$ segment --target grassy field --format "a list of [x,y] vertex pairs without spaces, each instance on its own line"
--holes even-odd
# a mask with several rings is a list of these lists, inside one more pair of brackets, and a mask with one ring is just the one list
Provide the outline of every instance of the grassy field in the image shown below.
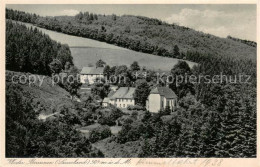
[[[179,59],[169,58],[162,57],[144,53],[134,51],[113,45],[86,38],[78,37],[61,33],[56,32],[37,27],[41,31],[46,34],[50,36],[50,38],[64,44],[68,44],[71,50],[75,65],[80,69],[85,66],[87,66],[90,64],[94,65],[100,59],[104,60],[107,64],[111,66],[120,65],[125,65],[130,66],[134,61],[138,61],[140,66],[145,66],[149,69],[157,70],[168,71],[179,61]],[[31,27],[36,27],[31,24],[19,22],[21,24],[23,24],[30,28]],[[187,61],[191,68],[195,63],[191,62]]]
[[53,31],[38,27],[28,23],[25,23],[17,21],[14,21],[12,22],[22,24],[29,28],[33,27],[38,29],[45,34],[49,35],[50,38],[59,42],[63,44],[67,44],[71,47],[92,47],[105,48],[116,49],[120,49],[125,50],[125,48],[119,47],[114,45],[108,44],[104,42],[101,42],[94,40],[86,38],[69,35]]
[[[71,49],[71,54],[72,52],[74,62],[77,67],[81,69],[82,67],[87,66],[90,64],[95,65],[96,62],[100,59],[104,60],[108,65],[112,66],[121,65],[125,65],[130,66],[134,61],[138,62],[140,66],[144,66],[148,69],[167,71],[171,70],[174,65],[180,60],[178,59],[177,59],[162,57],[144,53],[128,50],[101,48],[85,47],[83,48],[73,47],[69,49]],[[195,63],[187,61],[191,68]]]

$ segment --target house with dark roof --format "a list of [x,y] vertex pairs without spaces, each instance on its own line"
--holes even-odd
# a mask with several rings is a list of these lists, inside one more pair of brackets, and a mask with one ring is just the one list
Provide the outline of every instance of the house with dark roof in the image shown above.
[[151,112],[158,113],[160,109],[165,109],[166,106],[169,106],[171,110],[172,109],[177,106],[177,97],[175,93],[168,87],[156,87],[151,90],[147,100],[146,103],[146,109]]
[[104,68],[105,67],[83,67],[83,68],[80,73],[80,80],[82,84],[93,84],[97,78],[104,78],[104,72],[103,74]]
[[[106,98],[104,100],[103,106],[107,106],[107,103],[114,105],[119,108],[126,108],[131,105],[135,105],[134,95],[133,95],[135,91],[135,88],[131,87],[121,87],[112,93]],[[110,102],[107,102],[108,101]]]

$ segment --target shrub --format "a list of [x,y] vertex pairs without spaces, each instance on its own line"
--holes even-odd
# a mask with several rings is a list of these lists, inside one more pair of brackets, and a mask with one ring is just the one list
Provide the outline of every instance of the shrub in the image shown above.
[[172,111],[169,106],[166,106],[165,109],[161,109],[159,112],[160,117],[161,116],[166,115],[170,115]]
[[98,120],[98,124],[99,123],[102,125],[106,125],[111,126],[116,125],[116,120],[122,116],[123,114],[123,112],[117,108],[113,106],[108,107],[110,108],[106,108],[99,111],[101,112],[99,112],[101,116]]
[[130,110],[135,110],[140,111],[141,110],[145,110],[144,107],[143,107],[139,105],[135,105],[133,106],[128,106],[127,109]]
[[119,143],[125,143],[129,141],[135,141],[139,139],[146,130],[145,126],[142,122],[138,121],[132,122],[131,118],[130,120],[129,118],[122,127],[121,131],[119,131],[116,142],[117,141]]
[[109,126],[98,126],[98,127],[94,129],[90,132],[89,141],[93,143],[106,138],[111,136],[112,134],[110,129]]

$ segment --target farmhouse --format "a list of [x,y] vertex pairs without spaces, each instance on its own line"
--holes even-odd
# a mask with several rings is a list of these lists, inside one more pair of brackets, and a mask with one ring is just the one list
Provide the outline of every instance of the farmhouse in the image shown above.
[[126,108],[131,105],[135,105],[135,101],[133,95],[135,91],[135,88],[129,87],[121,87],[113,93],[114,94],[109,97],[104,99],[103,104],[103,106],[107,106],[109,104],[115,105],[116,107],[121,108]]
[[177,97],[176,95],[170,88],[166,87],[155,87],[155,88],[151,90],[150,94],[146,102],[146,109],[151,112],[158,113],[160,109],[165,109],[166,106],[169,106],[171,110],[172,109],[177,106]]
[[82,71],[80,73],[80,82],[84,84],[93,84],[97,78],[104,78],[104,74],[103,73],[104,67],[83,67]]

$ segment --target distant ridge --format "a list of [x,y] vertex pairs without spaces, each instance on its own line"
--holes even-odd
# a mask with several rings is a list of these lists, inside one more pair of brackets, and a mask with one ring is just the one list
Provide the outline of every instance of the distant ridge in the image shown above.
[[[256,47],[228,38],[223,38],[197,31],[187,27],[179,26],[175,24],[169,24],[157,19],[154,19],[141,16],[123,15],[124,16],[108,15],[103,15],[91,14],[87,12],[81,12],[75,16],[66,16],[44,17],[37,15],[14,10],[10,9],[6,9],[6,18],[19,21],[30,23],[40,27],[68,34],[92,39],[126,48],[137,51],[166,57],[183,58],[187,52],[198,52],[204,54],[209,54],[219,56],[229,57],[233,59],[247,59],[256,60]],[[180,56],[174,53],[174,49],[175,45],[178,46],[180,52]]]

